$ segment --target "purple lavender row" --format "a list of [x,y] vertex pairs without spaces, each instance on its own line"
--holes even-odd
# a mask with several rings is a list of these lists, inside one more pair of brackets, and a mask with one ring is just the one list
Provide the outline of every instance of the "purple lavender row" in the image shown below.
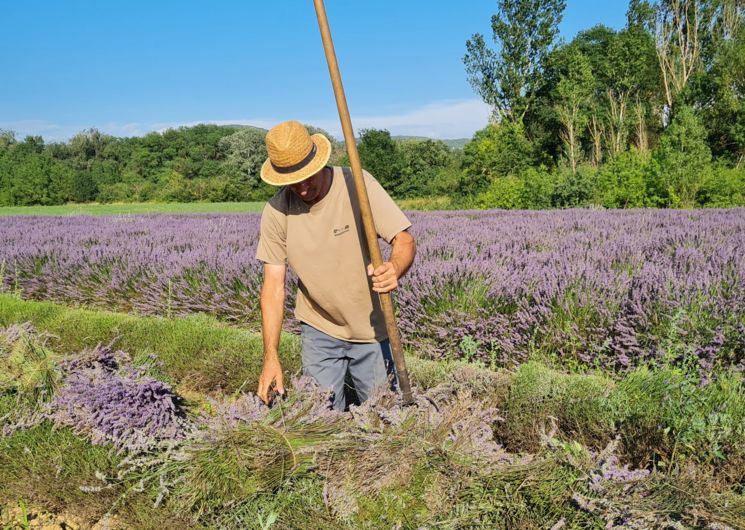
[[[534,350],[549,352],[562,359],[626,370],[645,360],[658,361],[673,343],[684,344],[707,363],[721,351],[729,352],[728,363],[738,364],[745,348],[745,209],[685,211],[661,210],[474,211],[410,213],[419,250],[417,260],[397,295],[399,322],[405,343],[429,357],[465,356],[497,367],[521,362]],[[139,313],[177,316],[202,311],[257,331],[260,321],[258,296],[261,280],[260,264],[253,258],[258,236],[258,214],[237,215],[153,215],[114,217],[5,217],[0,225],[0,269],[5,290],[20,290],[23,296]],[[295,301],[288,297],[288,316]]]

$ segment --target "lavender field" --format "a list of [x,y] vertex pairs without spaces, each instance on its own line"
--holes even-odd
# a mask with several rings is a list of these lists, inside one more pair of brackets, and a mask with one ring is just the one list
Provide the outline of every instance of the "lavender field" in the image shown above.
[[[458,357],[481,362],[490,367],[511,366],[537,355],[574,367],[598,366],[624,372],[642,363],[672,362],[693,358],[704,376],[718,363],[743,369],[745,342],[745,209],[681,211],[665,210],[631,210],[503,211],[415,212],[410,214],[418,244],[418,259],[397,294],[399,321],[405,344],[419,355],[436,359]],[[30,299],[49,300],[149,315],[179,316],[201,311],[252,330],[259,329],[258,295],[261,282],[261,265],[253,258],[258,235],[259,214],[153,215],[105,217],[5,217],[0,225],[0,268],[3,289]],[[288,318],[295,300],[289,296]],[[287,329],[295,327],[290,317]]]

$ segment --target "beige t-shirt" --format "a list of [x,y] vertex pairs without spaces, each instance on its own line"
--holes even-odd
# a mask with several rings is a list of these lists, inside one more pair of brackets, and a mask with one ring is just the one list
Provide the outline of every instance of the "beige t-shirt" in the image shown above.
[[[295,314],[296,318],[331,336],[351,342],[376,342],[388,338],[377,292],[372,291],[366,268],[370,261],[352,175],[350,168],[334,167],[332,183],[327,196],[310,207],[288,187],[282,188],[267,204],[262,213],[260,235],[256,258],[268,264],[288,264],[299,277],[299,285]],[[389,243],[397,234],[411,226],[410,222],[378,182],[367,171],[363,172],[377,234]]]

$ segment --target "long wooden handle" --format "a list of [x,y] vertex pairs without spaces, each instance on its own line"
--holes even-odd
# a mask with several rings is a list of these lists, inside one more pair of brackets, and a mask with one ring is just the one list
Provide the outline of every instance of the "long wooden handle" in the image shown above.
[[[337,105],[354,180],[367,243],[374,268],[380,266],[383,262],[363,175],[343,86],[324,5],[323,0],[314,0],[314,4]],[[404,404],[408,405],[413,403],[410,382],[401,344],[399,332],[394,316],[392,299],[389,293],[379,295],[402,396]]]

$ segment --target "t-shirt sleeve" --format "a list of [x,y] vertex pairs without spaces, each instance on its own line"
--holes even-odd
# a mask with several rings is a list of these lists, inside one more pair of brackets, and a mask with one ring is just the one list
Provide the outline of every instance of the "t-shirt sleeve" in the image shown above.
[[259,260],[269,264],[281,265],[285,265],[287,260],[286,241],[286,216],[277,210],[268,202],[262,211],[259,241],[257,246],[256,257]]
[[363,170],[364,177],[370,204],[376,228],[376,233],[388,243],[400,232],[409,228],[412,224],[402,211],[376,179],[366,171]]

